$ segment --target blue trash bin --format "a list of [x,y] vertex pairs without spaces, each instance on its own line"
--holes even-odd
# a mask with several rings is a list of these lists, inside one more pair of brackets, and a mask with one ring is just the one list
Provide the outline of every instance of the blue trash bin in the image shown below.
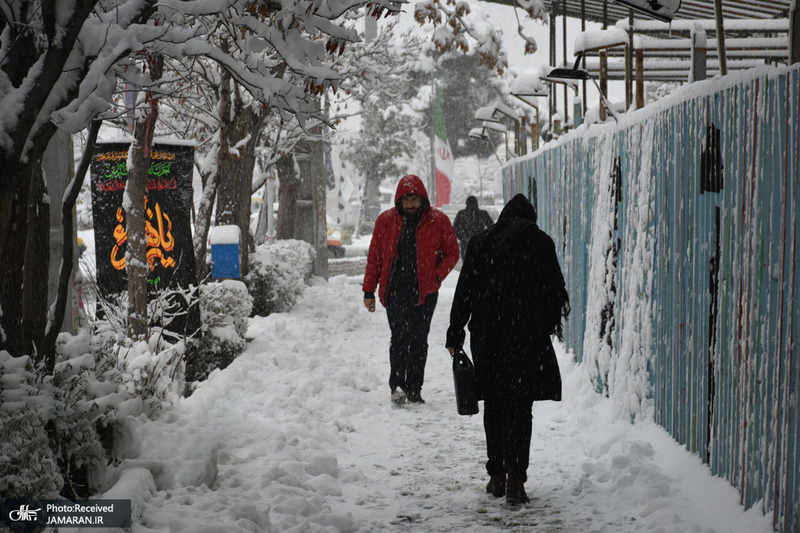
[[241,235],[238,225],[225,225],[223,226],[216,226],[211,229],[209,233],[209,237],[211,249],[212,267],[212,278],[217,279],[237,279],[241,278],[240,257]]

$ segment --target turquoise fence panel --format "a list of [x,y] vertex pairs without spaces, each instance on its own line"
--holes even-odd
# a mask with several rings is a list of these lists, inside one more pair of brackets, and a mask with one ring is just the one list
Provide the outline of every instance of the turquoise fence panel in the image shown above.
[[787,474],[783,492],[775,491],[782,496],[776,509],[776,522],[787,516],[795,517],[793,523],[797,526],[800,520],[800,474],[797,470],[798,464],[797,458],[800,453],[800,426],[798,419],[800,409],[797,408],[797,399],[800,395],[799,379],[800,373],[800,218],[798,214],[800,208],[800,109],[790,103],[800,101],[800,72],[795,71],[790,74],[787,91],[787,145],[791,147],[787,152],[786,195],[788,205],[785,221],[787,236],[783,243],[790,248],[785,255],[784,271],[792,274],[783,280],[786,294],[782,311],[785,336],[787,331],[790,338],[784,337],[784,349],[790,350],[791,356],[785,372],[785,393],[782,397],[786,415],[780,419],[785,420],[784,455],[785,464],[782,470]]
[[655,421],[739,490],[742,504],[771,514],[777,531],[800,531],[800,425],[798,419],[800,387],[800,72],[800,68],[758,69],[748,74],[695,84],[628,116],[618,125],[584,126],[529,156],[510,161],[502,170],[505,199],[521,192],[536,202],[540,226],[554,238],[573,307],[563,342],[587,366],[597,388],[611,396],[617,416],[635,418],[652,412]]

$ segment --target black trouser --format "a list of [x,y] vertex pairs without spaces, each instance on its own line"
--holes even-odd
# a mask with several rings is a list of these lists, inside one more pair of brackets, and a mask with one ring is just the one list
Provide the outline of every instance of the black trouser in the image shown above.
[[487,446],[487,452],[488,460],[486,464],[487,471],[490,476],[501,475],[513,470],[519,473],[523,481],[527,480],[526,471],[529,464],[530,446],[532,427],[532,401],[527,394],[514,394],[513,390],[506,390],[499,393],[485,395],[484,402],[484,424]]
[[427,295],[423,305],[415,305],[406,299],[396,298],[394,303],[390,296],[388,303],[387,314],[391,332],[390,355],[390,370],[389,387],[394,390],[398,387],[407,392],[417,392],[421,391],[424,379],[424,371],[427,358],[428,346],[427,342],[431,321],[438,298],[438,293]]

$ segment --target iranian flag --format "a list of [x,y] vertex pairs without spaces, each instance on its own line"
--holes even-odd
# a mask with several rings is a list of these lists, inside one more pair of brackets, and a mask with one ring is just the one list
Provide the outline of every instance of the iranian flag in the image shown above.
[[454,160],[447,137],[446,129],[443,111],[444,97],[440,89],[436,86],[435,93],[431,109],[432,119],[434,131],[434,144],[435,180],[436,188],[435,195],[436,201],[435,206],[440,207],[449,203],[450,199],[451,181],[451,177],[453,176]]

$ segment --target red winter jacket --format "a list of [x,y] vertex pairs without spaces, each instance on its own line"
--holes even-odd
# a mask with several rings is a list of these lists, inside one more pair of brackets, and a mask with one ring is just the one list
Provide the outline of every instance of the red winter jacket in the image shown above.
[[381,213],[376,220],[368,254],[368,259],[363,284],[363,292],[373,294],[380,283],[379,300],[386,307],[386,288],[389,283],[391,269],[401,234],[403,216],[400,211],[400,199],[407,194],[417,194],[424,198],[421,216],[418,226],[416,238],[417,250],[417,276],[420,300],[419,304],[423,303],[427,295],[437,292],[442,282],[457,264],[459,257],[458,241],[450,220],[444,213],[430,206],[427,192],[421,179],[415,175],[406,175],[399,182],[395,197],[395,207]]

